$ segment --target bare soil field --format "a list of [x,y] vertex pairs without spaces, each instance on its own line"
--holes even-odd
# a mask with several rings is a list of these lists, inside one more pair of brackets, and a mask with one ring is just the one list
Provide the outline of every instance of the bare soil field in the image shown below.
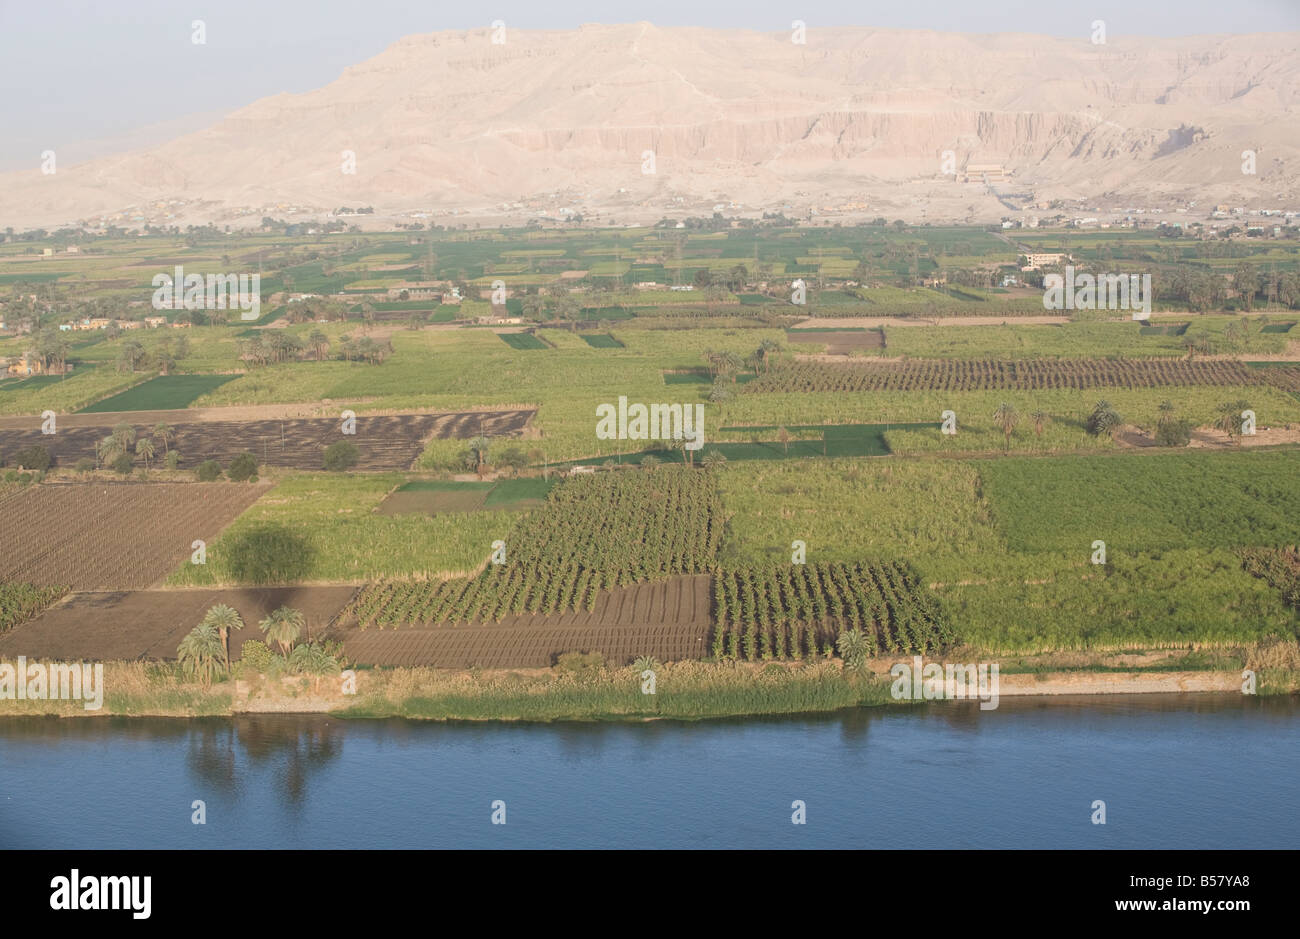
[[875,328],[866,330],[846,330],[815,332],[786,331],[787,342],[814,345],[825,345],[827,355],[848,355],[856,351],[884,349],[884,334]]
[[[1225,449],[1243,447],[1271,446],[1300,443],[1300,426],[1291,425],[1284,427],[1259,427],[1254,435],[1247,436],[1235,435],[1230,440],[1222,430],[1208,427],[1194,428],[1188,448]],[[1124,446],[1142,448],[1159,446],[1152,435],[1133,425],[1126,425],[1116,437],[1116,441]]]
[[74,593],[36,618],[0,637],[0,659],[11,660],[18,655],[65,661],[109,661],[143,659],[174,659],[180,639],[199,623],[208,608],[221,602],[236,608],[246,626],[231,637],[231,656],[237,658],[245,640],[263,638],[257,624],[275,608],[286,605],[303,612],[307,621],[304,638],[320,638],[333,618],[347,603],[356,589],[350,586],[153,590]]
[[[339,418],[225,421],[178,421],[171,424],[176,435],[169,447],[182,453],[182,468],[192,468],[211,458],[226,466],[238,453],[252,452],[260,464],[297,469],[321,469],[324,449],[338,440],[352,441],[361,453],[355,469],[365,471],[402,470],[411,468],[430,439],[470,439],[481,434],[488,436],[519,436],[535,412],[525,410],[357,416],[354,435],[343,436]],[[0,455],[33,446],[47,447],[56,465],[70,467],[82,458],[95,459],[95,443],[110,433],[114,425],[123,421],[135,428],[138,435],[147,436],[154,425],[146,411],[120,414],[77,415],[100,419],[90,424],[61,417],[57,434],[42,435],[37,418],[26,418],[26,429],[0,429]]]
[[211,540],[268,489],[265,485],[225,483],[48,483],[11,489],[0,495],[0,580],[67,586],[75,590],[142,589],[159,581],[191,554],[194,539]]
[[[323,418],[337,421],[343,408],[366,404],[375,398],[360,397],[337,402],[329,399],[306,403],[272,404],[142,411],[130,411],[59,414],[58,428],[88,426],[109,428],[120,422],[152,427],[158,422],[177,423],[237,422],[247,421]],[[459,414],[486,415],[509,411],[535,412],[535,407],[527,403],[469,408],[458,412],[434,412],[426,410],[379,409],[367,411],[365,416],[442,415]],[[40,419],[29,415],[0,415],[0,430],[30,430],[40,425]]]
[[362,629],[349,622],[331,631],[330,638],[341,639],[348,659],[366,665],[506,668],[549,667],[564,652],[601,652],[608,664],[622,665],[641,655],[652,655],[664,661],[707,657],[711,614],[711,588],[709,575],[695,575],[601,591],[592,610],[554,614],[526,614],[507,616],[499,623],[475,623],[414,628]]

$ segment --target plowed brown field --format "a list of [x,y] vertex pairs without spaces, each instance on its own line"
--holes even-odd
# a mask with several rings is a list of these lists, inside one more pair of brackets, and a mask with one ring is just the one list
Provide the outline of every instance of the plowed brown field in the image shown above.
[[525,614],[506,616],[501,622],[388,629],[346,627],[333,630],[330,637],[343,640],[347,657],[355,663],[372,665],[505,668],[551,666],[560,654],[572,651],[601,653],[610,664],[624,664],[641,655],[652,655],[664,661],[697,658],[708,656],[711,609],[711,589],[709,575],[678,577],[599,592],[593,610],[553,614]]
[[209,541],[267,490],[265,485],[224,483],[47,483],[14,488],[0,494],[0,580],[48,585],[58,584],[81,590],[145,588],[159,581],[191,554],[194,539]]
[[332,587],[154,590],[76,593],[25,624],[0,637],[0,660],[11,661],[18,656],[66,661],[110,661],[146,658],[174,659],[180,639],[198,624],[209,607],[222,602],[238,610],[246,625],[231,638],[231,656],[236,659],[244,641],[263,638],[256,624],[278,606],[286,605],[302,611],[306,618],[305,639],[319,638],[356,589],[352,586]]
[[[192,468],[211,458],[226,466],[239,453],[252,452],[260,464],[298,469],[321,470],[324,448],[340,439],[354,443],[359,449],[358,470],[402,470],[411,468],[430,439],[470,439],[481,434],[491,437],[517,436],[536,412],[528,410],[506,410],[370,416],[357,416],[354,435],[343,436],[338,418],[230,421],[170,421],[176,435],[169,447],[181,453],[183,468]],[[117,422],[126,421],[141,437],[151,434],[153,424],[138,424],[132,415],[113,415],[108,423],[65,422],[54,435],[42,435],[39,418],[30,418],[30,428],[0,428],[0,453],[7,454],[32,446],[46,447],[57,465],[71,467],[81,458],[95,459],[95,443],[110,433]]]

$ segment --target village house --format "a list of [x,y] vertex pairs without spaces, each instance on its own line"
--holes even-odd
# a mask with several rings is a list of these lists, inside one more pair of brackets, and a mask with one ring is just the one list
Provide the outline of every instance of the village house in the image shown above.
[[1026,264],[1021,267],[1021,271],[1033,271],[1045,266],[1058,265],[1069,259],[1069,256],[1063,253],[1029,253],[1025,255]]
[[437,300],[441,302],[445,291],[448,285],[444,282],[435,281],[412,283],[388,288],[386,297],[387,301],[410,300]]
[[[10,359],[5,372],[9,376],[27,377],[52,373],[60,374],[56,371],[46,368],[40,358],[25,351],[23,354],[15,359]],[[71,370],[72,366],[65,363],[63,373]]]

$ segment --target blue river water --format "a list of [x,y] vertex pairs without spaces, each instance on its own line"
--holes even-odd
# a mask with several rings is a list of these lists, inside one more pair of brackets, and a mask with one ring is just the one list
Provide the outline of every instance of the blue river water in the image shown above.
[[[829,715],[684,723],[447,724],[269,715],[195,721],[100,718],[0,719],[0,849],[187,848],[1294,848],[1300,845],[1300,701],[1236,696],[1001,699],[993,712],[962,702],[854,710]],[[1106,824],[1093,824],[1097,800],[1105,802]],[[196,799],[204,803],[205,824],[194,824]],[[504,824],[492,824],[497,800],[504,804]],[[802,802],[805,824],[793,824],[796,800]]]

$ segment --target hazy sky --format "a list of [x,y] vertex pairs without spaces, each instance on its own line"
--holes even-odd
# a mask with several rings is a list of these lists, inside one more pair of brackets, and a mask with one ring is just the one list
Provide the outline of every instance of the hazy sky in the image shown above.
[[[1086,37],[1093,19],[1105,19],[1109,36],[1300,31],[1300,0],[921,0],[782,0],[645,0],[641,2],[553,0],[487,0],[483,4],[417,0],[0,0],[0,169],[37,167],[42,149],[55,149],[64,163],[123,146],[105,138],[152,144],[213,122],[219,115],[274,93],[307,91],[333,81],[344,67],[373,56],[404,34],[483,27],[498,18],[517,28],[572,28],[583,23],[649,21],[662,26],[688,25],[784,31],[795,18],[810,26],[855,25],[979,32],[1024,32]],[[193,19],[206,21],[207,46],[194,46],[189,39]]]

